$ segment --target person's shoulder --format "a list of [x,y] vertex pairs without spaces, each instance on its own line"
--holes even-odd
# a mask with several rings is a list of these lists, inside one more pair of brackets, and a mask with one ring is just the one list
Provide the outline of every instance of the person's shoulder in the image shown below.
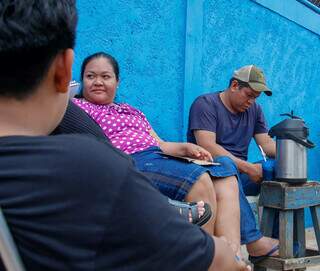
[[68,159],[72,158],[73,161],[78,160],[84,160],[88,163],[89,159],[96,161],[96,163],[102,164],[111,157],[115,161],[121,162],[122,160],[127,161],[129,160],[127,156],[120,154],[118,150],[110,144],[105,144],[105,142],[101,142],[95,137],[90,135],[80,134],[68,134],[66,135],[58,135],[46,137],[47,144],[50,144],[51,146],[55,146],[56,150],[62,155],[63,153],[63,159]]
[[79,107],[85,110],[92,107],[93,105],[92,103],[88,101],[83,98],[74,98],[72,99],[72,103],[73,103]]
[[54,145],[54,150],[52,156],[61,160],[61,163],[67,166],[69,172],[76,172],[77,176],[81,176],[90,174],[91,178],[97,180],[94,182],[98,183],[108,177],[112,176],[120,181],[120,179],[125,179],[125,175],[129,167],[132,167],[131,159],[126,155],[121,153],[114,147],[110,144],[106,144],[97,140],[96,138],[89,135],[69,134],[65,135],[50,136],[51,146]]
[[198,111],[210,111],[214,109],[217,105],[219,101],[219,92],[213,92],[211,93],[203,94],[196,98],[191,107],[191,112]]
[[139,115],[141,115],[145,117],[145,115],[142,111],[131,105],[127,103],[122,103],[120,104],[122,108],[129,110],[132,112],[134,112],[138,114]]
[[252,105],[252,106],[249,107],[249,110],[254,114],[263,112],[262,111],[262,107],[256,102],[255,101]]
[[219,93],[220,92],[210,92],[212,93],[207,93],[199,96],[195,99],[194,103],[205,103],[205,104],[214,102],[218,97]]
[[118,150],[111,145],[100,142],[91,136],[74,134],[50,136],[49,141],[54,142],[54,147],[53,154],[48,154],[50,162],[46,164],[55,168],[52,179],[56,181],[55,187],[59,186],[63,187],[64,193],[74,200],[82,202],[84,198],[88,201],[91,201],[87,204],[93,206],[97,204],[96,208],[99,208],[108,201],[107,197],[116,198],[121,194],[117,192],[131,179],[128,176],[130,172],[134,171],[133,165],[126,156],[119,154]]
[[75,104],[81,104],[85,102],[85,100],[80,98],[72,98],[71,101]]
[[122,108],[127,109],[138,111],[140,111],[138,109],[131,105],[127,103],[121,103],[117,104]]

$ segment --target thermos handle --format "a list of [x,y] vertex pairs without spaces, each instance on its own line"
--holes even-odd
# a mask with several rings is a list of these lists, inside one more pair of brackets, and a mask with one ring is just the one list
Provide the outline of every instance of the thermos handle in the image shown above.
[[292,140],[304,146],[305,147],[310,148],[314,148],[315,146],[315,144],[307,139],[306,141],[303,140],[289,133],[285,133],[285,137],[287,137],[287,138]]

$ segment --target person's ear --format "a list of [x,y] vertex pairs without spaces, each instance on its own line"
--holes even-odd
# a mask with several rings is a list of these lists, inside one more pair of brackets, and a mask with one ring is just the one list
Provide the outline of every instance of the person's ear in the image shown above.
[[74,51],[71,49],[66,49],[58,54],[56,60],[55,72],[54,81],[56,88],[57,91],[63,93],[67,92],[69,88],[69,84],[71,80],[72,76],[72,67],[74,55]]
[[230,89],[232,90],[230,91],[235,91],[239,88],[239,84],[237,80],[233,80],[231,83]]

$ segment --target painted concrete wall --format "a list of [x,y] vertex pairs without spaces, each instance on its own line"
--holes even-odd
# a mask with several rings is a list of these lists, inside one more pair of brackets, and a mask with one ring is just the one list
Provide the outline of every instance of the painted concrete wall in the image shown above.
[[[293,110],[295,114],[304,118],[310,130],[310,137],[319,147],[309,151],[309,178],[320,179],[320,168],[318,164],[320,160],[320,139],[319,111],[320,93],[320,64],[319,60],[320,41],[319,36],[251,1],[235,0],[226,1],[220,0],[206,0],[204,10],[205,27],[203,48],[203,78],[204,92],[208,92],[213,89],[220,90],[226,87],[233,70],[241,66],[253,63],[263,68],[269,85],[274,92],[272,98],[262,94],[258,101],[262,106],[269,125],[272,126],[282,119],[278,115]],[[255,145],[251,153],[253,158],[258,157]]]
[[105,51],[116,57],[120,65],[120,84],[118,92],[118,101],[130,103],[144,112],[158,134],[166,140],[180,140],[182,135],[182,119],[181,111],[183,99],[184,50],[185,14],[186,6],[184,1],[174,1],[168,0],[154,1],[137,0],[133,1],[121,0],[98,0],[94,1],[78,0],[77,4],[79,12],[79,21],[74,70],[74,78],[78,80],[81,61],[87,55],[97,51]]
[[[111,53],[119,60],[121,71],[121,82],[118,94],[118,101],[127,102],[141,109],[147,116],[157,133],[165,140],[178,141],[185,138],[184,115],[191,101],[200,94],[226,88],[233,70],[243,65],[254,63],[264,69],[268,82],[274,93],[273,97],[262,96],[257,100],[263,107],[269,126],[276,124],[280,119],[279,114],[293,110],[295,114],[304,118],[310,130],[310,139],[319,145],[316,149],[309,151],[309,178],[320,180],[320,168],[318,164],[320,159],[320,131],[319,118],[320,90],[320,64],[319,57],[320,41],[319,36],[250,0],[147,0],[107,0],[77,0],[80,17],[76,49],[76,59],[74,67],[74,78],[78,79],[81,60],[89,54],[101,50]],[[196,16],[194,20],[203,20],[203,30],[198,33],[202,35],[200,50],[202,54],[201,65],[193,68],[201,69],[199,73],[200,78],[196,78],[202,87],[194,89],[185,97],[184,75],[185,71],[186,25],[187,6],[191,3],[201,5],[204,17]],[[257,147],[252,146],[250,152],[251,160],[260,159]],[[200,21],[195,21],[196,26]]]
[[[149,1],[138,0],[132,1],[121,0],[97,1],[78,0],[79,21],[74,72],[74,78],[78,79],[81,61],[87,54],[102,50],[113,54],[119,61],[121,69],[121,83],[118,93],[118,100],[128,102],[139,108],[145,113],[159,135],[167,140],[180,140],[184,138],[183,121],[183,106],[185,51],[186,1],[153,0]],[[200,94],[214,90],[221,90],[225,88],[233,70],[242,65],[253,63],[263,68],[274,94],[271,98],[262,95],[258,102],[262,104],[269,126],[280,120],[279,113],[294,110],[295,114],[302,116],[310,128],[310,138],[319,144],[320,127],[318,123],[318,110],[320,99],[320,63],[317,59],[320,46],[319,36],[267,9],[249,0],[189,0],[203,6],[203,46],[202,50],[201,81],[203,88],[194,90],[187,99],[191,101]],[[309,152],[310,177],[320,179],[320,169],[317,165],[320,153],[316,148]],[[255,160],[257,151],[253,149],[252,154]]]

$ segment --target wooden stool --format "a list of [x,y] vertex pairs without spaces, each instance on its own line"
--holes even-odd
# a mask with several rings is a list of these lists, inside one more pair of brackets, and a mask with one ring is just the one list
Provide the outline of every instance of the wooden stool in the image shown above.
[[[280,245],[279,252],[279,257],[269,257],[254,266],[254,271],[265,271],[269,268],[275,270],[294,270],[298,271],[305,270],[307,266],[320,265],[320,258],[319,251],[313,250],[306,250],[304,214],[304,208],[309,207],[311,212],[315,234],[317,240],[318,250],[320,245],[320,183],[316,182],[308,182],[304,184],[292,185],[284,182],[270,181],[262,182],[259,205],[264,207],[261,222],[261,230],[264,236],[271,237],[272,233],[276,210],[279,210],[279,241]],[[294,259],[294,243],[298,245],[298,250]]]

